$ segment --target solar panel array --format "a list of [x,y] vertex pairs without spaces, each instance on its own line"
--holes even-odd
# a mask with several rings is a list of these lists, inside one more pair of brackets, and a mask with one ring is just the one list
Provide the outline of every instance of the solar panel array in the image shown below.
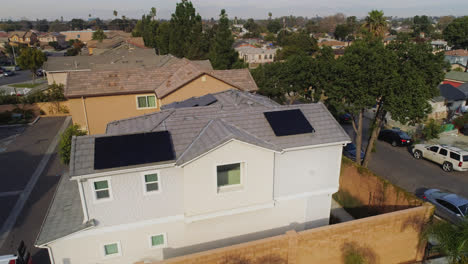
[[264,112],[264,115],[274,132],[276,136],[284,136],[311,133],[315,131],[300,109],[294,109],[292,110],[276,111],[268,112]]
[[175,160],[175,155],[173,145],[170,133],[167,131],[161,131],[157,132],[143,133],[137,134],[102,137],[95,138],[94,169],[104,169],[136,165]]

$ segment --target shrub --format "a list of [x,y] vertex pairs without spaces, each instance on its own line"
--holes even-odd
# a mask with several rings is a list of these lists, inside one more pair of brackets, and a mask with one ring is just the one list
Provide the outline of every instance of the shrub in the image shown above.
[[454,119],[453,123],[456,128],[459,129],[463,129],[464,125],[468,123],[468,113],[466,113],[462,116],[460,116],[455,119]]
[[430,119],[429,121],[424,127],[422,131],[423,136],[425,139],[426,140],[430,140],[435,138],[439,138],[439,134],[443,132],[443,127],[439,124],[433,119]]
[[60,158],[62,162],[63,163],[68,165],[70,161],[71,145],[73,136],[81,136],[86,135],[86,132],[81,130],[79,126],[77,125],[73,125],[69,127],[68,127],[61,136],[61,138],[59,144],[59,152]]

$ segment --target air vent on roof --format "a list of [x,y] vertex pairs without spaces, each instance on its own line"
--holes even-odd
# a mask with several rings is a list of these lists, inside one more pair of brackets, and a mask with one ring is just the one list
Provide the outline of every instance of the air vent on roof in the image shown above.
[[311,133],[315,131],[304,115],[300,109],[296,109],[290,110],[267,112],[264,112],[264,115],[274,132],[276,136],[280,136],[295,135],[300,134]]
[[175,160],[175,156],[171,136],[168,131],[160,131],[158,132],[144,133],[128,135],[101,137],[95,138],[94,169],[104,169],[135,165]]

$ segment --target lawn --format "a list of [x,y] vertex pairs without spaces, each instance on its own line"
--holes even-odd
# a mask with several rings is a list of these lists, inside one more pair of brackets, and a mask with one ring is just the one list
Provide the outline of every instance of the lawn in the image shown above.
[[30,83],[22,83],[18,84],[10,84],[9,86],[17,88],[34,88],[42,84],[43,83],[34,83],[36,84]]

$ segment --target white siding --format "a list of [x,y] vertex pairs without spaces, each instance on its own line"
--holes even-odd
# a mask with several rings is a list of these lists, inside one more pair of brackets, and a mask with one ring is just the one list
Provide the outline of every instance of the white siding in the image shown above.
[[331,146],[284,152],[285,153],[275,155],[275,198],[310,192],[315,192],[333,188],[337,189],[339,185],[339,180],[341,161],[342,145]]
[[[94,203],[93,199],[92,182],[89,180],[83,183],[85,197],[90,219],[96,219],[99,225],[106,226],[127,223],[149,219],[158,218],[183,214],[183,198],[184,194],[183,190],[182,169],[178,168],[168,168],[158,170],[161,190],[158,194],[144,195],[143,188],[143,181],[142,172],[137,172],[110,176],[113,200]],[[148,174],[154,170],[149,170]]]
[[[237,141],[231,141],[223,146],[190,163],[184,167],[184,196],[185,214],[189,216],[202,214],[248,206],[256,205],[273,201],[273,171],[274,165],[273,158],[274,152]],[[216,165],[235,163],[243,161],[242,189],[228,192],[218,193],[217,186]]]

